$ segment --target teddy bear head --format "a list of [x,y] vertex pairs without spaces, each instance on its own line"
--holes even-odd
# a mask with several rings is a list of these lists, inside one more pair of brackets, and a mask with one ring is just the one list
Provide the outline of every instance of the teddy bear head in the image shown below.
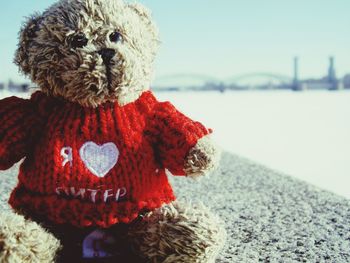
[[149,11],[143,5],[126,3],[122,0],[60,0],[41,14],[36,14],[29,18],[20,32],[20,41],[15,57],[15,62],[20,68],[22,72],[30,77],[32,81],[38,85],[41,90],[49,95],[62,98],[86,107],[96,107],[106,102],[117,102],[122,106],[136,100],[142,92],[148,89],[152,78],[152,71],[153,63],[159,44],[157,28],[153,22]]

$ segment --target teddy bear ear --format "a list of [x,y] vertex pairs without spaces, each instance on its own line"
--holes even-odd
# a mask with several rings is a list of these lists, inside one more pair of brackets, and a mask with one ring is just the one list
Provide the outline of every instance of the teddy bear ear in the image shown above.
[[30,71],[30,66],[28,62],[28,49],[31,43],[37,36],[37,32],[39,31],[42,18],[39,14],[36,14],[30,17],[29,17],[22,27],[19,34],[19,42],[18,47],[15,54],[15,58],[14,60],[15,64],[19,66],[22,71],[26,74],[29,74],[31,70]]
[[145,22],[150,28],[155,36],[156,37],[158,37],[158,30],[152,18],[152,14],[150,10],[141,4],[137,3],[131,3],[127,5],[129,6],[128,7],[139,15]]
[[141,4],[139,3],[130,3],[128,6],[132,9],[142,17],[148,19],[146,20],[151,20],[151,17],[152,15],[150,10]]

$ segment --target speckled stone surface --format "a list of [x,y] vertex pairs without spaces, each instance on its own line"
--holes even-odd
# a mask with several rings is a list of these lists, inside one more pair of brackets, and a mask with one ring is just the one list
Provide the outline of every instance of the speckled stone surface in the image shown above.
[[[215,173],[198,181],[177,177],[171,179],[179,198],[204,203],[221,217],[226,227],[228,234],[228,240],[217,262],[279,262],[283,263],[296,262],[350,262],[350,200],[322,190],[279,173],[240,157],[226,153],[223,156],[220,169]],[[17,167],[8,171],[0,173],[0,209],[9,209],[6,202],[10,192],[16,182]]]

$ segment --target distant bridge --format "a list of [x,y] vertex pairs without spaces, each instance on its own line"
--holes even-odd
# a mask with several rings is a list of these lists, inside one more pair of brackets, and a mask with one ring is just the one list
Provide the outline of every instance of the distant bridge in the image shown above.
[[229,78],[227,81],[224,82],[229,83],[235,83],[243,81],[247,81],[253,79],[260,78],[264,78],[273,80],[277,81],[281,83],[290,83],[292,80],[292,78],[288,76],[280,74],[268,73],[247,73],[249,74],[245,74]]
[[271,81],[276,82],[281,84],[286,83],[291,83],[293,78],[281,74],[267,73],[250,73],[232,77],[225,79],[219,79],[212,76],[201,74],[178,74],[163,76],[156,79],[153,86],[160,87],[179,87],[198,86],[203,85],[207,83],[223,83],[228,85],[231,84],[236,84],[242,82],[247,82],[255,80],[259,78],[262,79],[266,79],[266,81],[260,84],[265,84],[271,82]]
[[214,77],[208,75],[198,74],[173,74],[175,75],[170,75],[162,76],[156,79],[154,83],[155,86],[181,86],[202,85],[206,83],[216,83],[220,82],[220,80]]

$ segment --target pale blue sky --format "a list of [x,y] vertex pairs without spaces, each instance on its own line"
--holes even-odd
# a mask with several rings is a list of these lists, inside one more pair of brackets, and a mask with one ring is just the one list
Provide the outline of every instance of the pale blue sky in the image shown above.
[[[328,56],[333,54],[336,58],[336,66],[339,77],[350,72],[350,0],[216,0],[182,0],[172,1],[150,0],[142,0],[141,2],[151,8],[160,29],[163,44],[156,63],[156,72],[157,76],[180,73],[198,73],[221,78],[228,78],[232,76],[253,72],[267,72],[291,75],[292,69],[292,58],[297,54],[300,58],[301,77],[317,77],[326,73],[328,65]],[[0,22],[1,31],[0,38],[0,82],[11,78],[18,81],[24,79],[17,73],[17,69],[12,63],[13,56],[17,41],[17,34],[24,17],[36,11],[42,11],[55,0],[12,0],[1,3]]]

